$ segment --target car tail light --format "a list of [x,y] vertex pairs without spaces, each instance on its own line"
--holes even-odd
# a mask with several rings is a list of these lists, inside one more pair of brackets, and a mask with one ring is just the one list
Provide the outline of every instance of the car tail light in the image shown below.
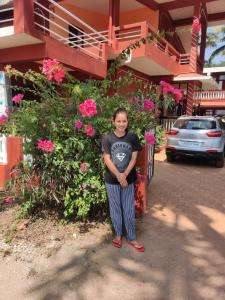
[[222,136],[222,132],[220,131],[216,131],[212,132],[208,132],[207,135],[209,137],[221,137]]
[[174,130],[170,129],[168,132],[168,135],[176,135],[180,132],[178,130]]
[[209,153],[219,152],[217,150],[207,150],[208,154]]

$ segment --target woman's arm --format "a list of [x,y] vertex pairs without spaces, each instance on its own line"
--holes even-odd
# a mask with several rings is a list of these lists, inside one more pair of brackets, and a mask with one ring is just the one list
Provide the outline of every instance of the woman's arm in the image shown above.
[[114,174],[122,187],[126,187],[128,184],[126,179],[126,175],[124,173],[120,173],[116,167],[113,163],[110,157],[110,154],[104,153],[103,155],[104,161],[106,165],[110,171],[111,172]]
[[124,173],[126,177],[128,176],[131,170],[132,170],[136,163],[138,154],[138,151],[134,151],[133,153],[132,151],[132,156],[130,161]]

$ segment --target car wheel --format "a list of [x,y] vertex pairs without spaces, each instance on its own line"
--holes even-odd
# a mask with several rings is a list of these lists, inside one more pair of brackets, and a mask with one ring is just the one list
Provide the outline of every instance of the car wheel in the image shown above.
[[167,159],[167,162],[174,162],[175,161],[175,157],[173,155],[169,154],[166,155]]
[[218,168],[223,168],[224,166],[225,157],[224,159],[224,153],[223,153],[220,159],[216,160],[215,162],[215,166]]

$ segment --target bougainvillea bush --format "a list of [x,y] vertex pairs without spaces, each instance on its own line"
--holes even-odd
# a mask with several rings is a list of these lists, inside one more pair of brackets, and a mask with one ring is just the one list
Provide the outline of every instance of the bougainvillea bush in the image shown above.
[[[23,74],[7,65],[6,70],[7,74],[12,78],[14,83],[13,89],[16,94],[12,99],[15,104],[7,114],[7,121],[4,125],[4,133],[23,137],[25,160],[15,171],[14,179],[10,183],[8,197],[19,199],[23,202],[23,214],[36,212],[45,209],[53,209],[68,218],[85,219],[89,217],[100,217],[107,214],[106,193],[103,177],[104,171],[101,149],[101,139],[104,134],[112,130],[111,119],[113,111],[119,107],[125,107],[129,113],[130,129],[136,132],[141,140],[142,144],[148,143],[152,144],[156,141],[150,131],[154,126],[154,110],[156,103],[156,96],[152,91],[151,86],[146,86],[144,90],[139,89],[136,80],[135,83],[137,87],[134,93],[127,94],[118,92],[122,85],[132,83],[132,75],[112,82],[109,76],[103,81],[90,80],[80,82],[66,72],[57,60],[44,60],[40,73],[30,70]],[[16,85],[18,78],[22,78],[25,84],[23,88]]]

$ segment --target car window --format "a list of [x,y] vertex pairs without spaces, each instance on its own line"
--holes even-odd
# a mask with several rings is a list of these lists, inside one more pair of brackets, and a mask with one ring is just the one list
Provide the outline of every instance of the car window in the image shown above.
[[212,120],[200,119],[178,119],[174,124],[173,126],[176,128],[181,129],[186,129],[199,130],[203,130],[216,129],[216,121]]

